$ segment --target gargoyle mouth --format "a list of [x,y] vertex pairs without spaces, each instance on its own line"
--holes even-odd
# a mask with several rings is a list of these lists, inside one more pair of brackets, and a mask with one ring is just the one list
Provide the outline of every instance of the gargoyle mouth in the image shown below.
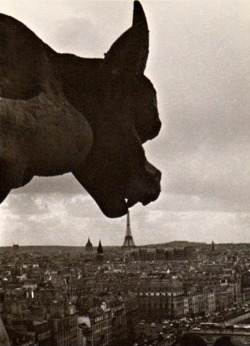
[[160,193],[161,189],[160,183],[161,179],[161,172],[152,165],[147,162],[146,167],[146,174],[135,178],[132,178],[127,192],[127,203],[128,209],[134,205],[139,202],[143,204],[144,206],[157,199]]
[[128,188],[125,195],[118,191],[108,194],[109,198],[105,199],[101,198],[100,200],[100,195],[95,199],[105,215],[109,217],[114,218],[122,216],[126,214],[129,208],[139,202],[144,206],[157,199],[160,193],[161,189],[160,183],[161,179],[161,172],[149,163],[147,161],[146,166],[146,170],[144,174],[138,177],[134,177],[130,180]]

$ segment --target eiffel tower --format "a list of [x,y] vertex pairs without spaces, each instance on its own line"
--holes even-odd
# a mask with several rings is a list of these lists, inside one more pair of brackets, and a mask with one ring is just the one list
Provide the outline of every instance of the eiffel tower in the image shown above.
[[124,239],[123,246],[125,248],[131,248],[136,247],[135,245],[131,231],[130,224],[130,219],[129,210],[127,213],[127,221],[126,234]]

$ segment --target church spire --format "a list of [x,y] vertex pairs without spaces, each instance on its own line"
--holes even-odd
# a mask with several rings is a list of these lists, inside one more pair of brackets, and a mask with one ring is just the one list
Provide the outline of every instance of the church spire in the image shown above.
[[101,240],[99,240],[99,243],[97,249],[97,253],[99,254],[103,254],[103,248],[101,242]]

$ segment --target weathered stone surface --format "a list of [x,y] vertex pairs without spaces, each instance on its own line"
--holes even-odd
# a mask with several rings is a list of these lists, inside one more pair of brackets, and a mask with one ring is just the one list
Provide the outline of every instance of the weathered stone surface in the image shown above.
[[0,196],[0,200],[4,199],[11,189],[25,185],[34,175],[43,176],[58,175],[67,172],[72,172],[85,189],[90,193],[105,214],[110,217],[124,216],[128,208],[138,202],[146,204],[156,199],[160,192],[160,172],[147,161],[142,143],[155,137],[159,132],[161,125],[158,115],[155,89],[152,84],[144,75],[148,52],[149,43],[147,22],[141,4],[137,0],[134,5],[133,25],[113,44],[103,59],[85,59],[69,54],[58,54],[44,43],[24,25],[13,18],[0,14]]

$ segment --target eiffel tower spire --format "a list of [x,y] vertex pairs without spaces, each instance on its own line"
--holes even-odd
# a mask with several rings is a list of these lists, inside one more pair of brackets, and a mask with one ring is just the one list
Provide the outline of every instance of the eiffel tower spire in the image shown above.
[[135,247],[135,245],[132,234],[130,224],[130,215],[128,210],[127,215],[127,220],[126,233],[123,244],[123,247],[130,248]]

